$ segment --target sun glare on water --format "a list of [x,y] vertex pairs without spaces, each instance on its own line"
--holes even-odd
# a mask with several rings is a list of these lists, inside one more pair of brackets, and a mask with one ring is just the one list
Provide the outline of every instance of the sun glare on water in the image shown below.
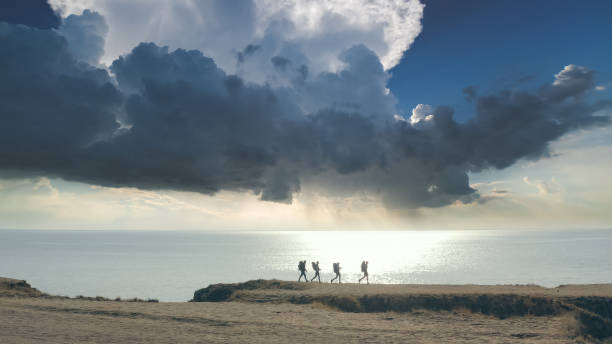
[[341,262],[343,276],[352,279],[360,274],[360,263],[364,260],[369,261],[371,271],[376,271],[375,276],[376,283],[398,283],[397,278],[405,273],[418,271],[425,272],[438,265],[445,264],[452,254],[452,241],[463,234],[455,231],[408,231],[404,232],[390,231],[365,231],[361,232],[301,232],[298,236],[298,245],[304,249],[298,251],[304,257],[296,259],[305,259],[309,261],[319,261],[325,272],[331,272],[331,266],[333,262]]

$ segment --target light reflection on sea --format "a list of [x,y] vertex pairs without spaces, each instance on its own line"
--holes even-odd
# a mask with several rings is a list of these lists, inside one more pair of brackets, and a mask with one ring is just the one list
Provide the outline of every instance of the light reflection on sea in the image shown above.
[[297,261],[307,259],[310,276],[310,262],[318,259],[322,268],[322,280],[327,282],[331,279],[332,262],[341,262],[343,282],[354,282],[360,277],[360,261],[369,260],[370,283],[484,284],[538,284],[546,286],[574,283],[612,283],[612,230],[557,231],[487,231],[321,232],[266,232],[226,233],[166,231],[36,231],[0,230],[0,276],[26,279],[34,286],[48,293],[75,296],[80,294],[89,296],[157,298],[164,301],[186,301],[193,295],[193,291],[212,283],[243,281],[256,278],[298,279]]

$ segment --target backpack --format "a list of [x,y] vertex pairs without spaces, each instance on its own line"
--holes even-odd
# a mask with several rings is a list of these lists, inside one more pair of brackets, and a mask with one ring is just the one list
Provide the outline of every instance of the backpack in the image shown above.
[[303,270],[303,263],[301,260],[298,264],[298,270],[301,270],[299,271]]
[[334,273],[338,273],[339,271],[339,263],[333,263],[333,267]]
[[366,266],[368,266],[364,263],[366,262],[362,262],[361,267],[361,271],[364,272],[366,271]]
[[317,267],[316,263],[314,262],[311,263],[312,265],[313,270],[317,271],[318,270]]

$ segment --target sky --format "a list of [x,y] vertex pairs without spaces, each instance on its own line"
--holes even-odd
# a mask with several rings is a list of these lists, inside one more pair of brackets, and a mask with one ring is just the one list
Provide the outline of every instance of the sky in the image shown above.
[[609,228],[612,172],[612,45],[608,44],[612,29],[606,18],[612,7],[609,1],[481,1],[419,0],[289,1],[255,0],[227,1],[159,0],[32,0],[1,2],[0,11],[0,133],[0,228],[81,229],[153,229],[228,230],[516,229]]

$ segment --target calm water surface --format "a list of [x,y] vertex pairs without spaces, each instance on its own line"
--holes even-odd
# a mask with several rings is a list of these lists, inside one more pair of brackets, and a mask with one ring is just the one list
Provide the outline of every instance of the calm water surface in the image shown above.
[[299,260],[320,260],[323,280],[330,281],[333,261],[341,262],[344,282],[355,282],[359,276],[361,260],[369,260],[370,282],[379,283],[480,284],[537,284],[547,286],[575,283],[612,283],[612,230],[554,231],[441,231],[373,232],[261,232],[223,233],[168,231],[52,231],[0,230],[0,276],[24,279],[37,288],[48,293],[72,296],[81,295],[91,296],[157,298],[163,301],[185,301],[191,298],[195,290],[212,283],[244,281],[257,278],[298,279],[297,264]]

